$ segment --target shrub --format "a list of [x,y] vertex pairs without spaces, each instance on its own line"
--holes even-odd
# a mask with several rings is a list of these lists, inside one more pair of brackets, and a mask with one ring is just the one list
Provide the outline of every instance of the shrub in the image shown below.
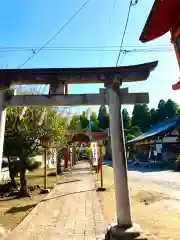
[[176,163],[179,164],[180,164],[180,155],[178,155],[176,159]]
[[[14,159],[10,161],[11,165],[9,166],[8,162],[6,166],[6,167],[10,167],[12,173],[14,176],[18,176],[17,175],[20,171],[20,166],[21,168],[20,164],[21,164],[19,160],[18,159],[16,160]],[[36,159],[34,158],[29,158],[26,163],[26,169],[30,171],[33,171],[37,169],[41,166],[41,162],[36,161]]]
[[36,161],[36,159],[34,158],[30,158],[27,163],[27,168],[29,171],[33,171],[39,169],[41,165],[41,162]]

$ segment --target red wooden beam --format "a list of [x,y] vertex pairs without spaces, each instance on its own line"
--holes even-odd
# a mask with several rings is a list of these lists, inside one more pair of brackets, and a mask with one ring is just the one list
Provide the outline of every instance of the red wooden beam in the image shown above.
[[170,31],[177,23],[177,21],[180,15],[180,0],[155,0],[154,4],[152,8],[142,33],[140,37],[140,41],[143,42],[147,42],[155,39],[162,36],[163,35]]
[[76,142],[87,143],[90,141],[90,136],[91,136],[93,140],[97,141],[99,140],[103,140],[105,138],[105,134],[101,132],[93,132],[89,133],[87,132],[85,133],[78,133],[74,134],[72,138],[72,142]]
[[178,83],[172,85],[172,89],[175,90],[179,90],[180,88],[180,81],[176,82]]

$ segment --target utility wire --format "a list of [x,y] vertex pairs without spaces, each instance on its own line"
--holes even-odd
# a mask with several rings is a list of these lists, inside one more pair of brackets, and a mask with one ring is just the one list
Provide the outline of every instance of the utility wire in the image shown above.
[[[75,48],[77,47],[71,48],[72,47],[68,48],[69,47],[64,48],[58,47],[60,48],[45,48],[40,51],[71,51],[88,52],[118,52],[120,51],[121,53],[128,52],[166,52],[173,51],[173,48],[169,47],[162,48],[164,47],[158,48],[136,48],[138,49],[132,48],[133,49],[127,48],[127,49],[123,47],[121,50],[113,48],[112,49],[110,48],[104,49],[96,47],[94,48]],[[31,51],[28,49],[14,49],[12,50],[0,50],[0,53],[17,52],[22,52]]]
[[130,15],[131,7],[136,5],[138,2],[138,0],[135,0],[133,3],[133,0],[131,0],[129,5],[127,17],[124,30],[121,42],[118,56],[116,64],[117,67],[118,65],[121,54],[121,50],[123,46],[124,39],[126,32],[129,20]]
[[[53,40],[67,27],[78,14],[78,13],[82,11],[83,9],[91,0],[87,0],[72,16],[60,29],[57,33],[42,46],[37,50],[36,49],[32,49],[33,53],[33,55],[28,58],[25,62],[20,65],[19,65],[17,69],[20,69],[22,67],[29,61],[38,54]],[[20,90],[20,86],[18,86],[17,89],[18,92]],[[41,86],[39,90],[40,92],[41,88]]]
[[[109,22],[107,30],[106,30],[104,43],[106,44],[108,33],[108,29],[111,24],[112,20],[112,14],[114,9],[116,5],[117,0],[114,0],[113,4],[112,11]],[[97,65],[100,65],[101,58],[102,54],[101,53],[99,64]],[[102,49],[102,53],[104,49],[104,48],[103,46]]]
[[[64,49],[81,49],[85,49],[108,48],[118,48],[121,46],[113,45],[105,45],[103,46],[62,46],[46,47],[42,48],[45,50],[49,50]],[[32,51],[37,50],[41,48],[40,46],[7,46],[0,46],[0,50],[23,50]],[[168,47],[172,47],[172,45],[154,45],[150,46],[146,45],[125,45],[122,47],[127,48],[155,48]]]
[[18,69],[20,69],[22,67],[29,61],[38,54],[39,54],[41,50],[45,48],[51,41],[55,39],[55,37],[57,37],[68,25],[78,14],[79,12],[83,10],[83,8],[92,0],[87,0],[73,15],[61,28],[54,36],[50,39],[41,47],[36,51],[35,51],[33,55],[26,60],[23,64],[19,65]]

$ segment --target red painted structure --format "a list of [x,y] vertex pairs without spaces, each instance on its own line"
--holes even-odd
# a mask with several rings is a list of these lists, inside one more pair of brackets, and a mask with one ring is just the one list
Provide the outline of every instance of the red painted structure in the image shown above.
[[93,141],[103,140],[105,138],[105,134],[101,132],[92,132],[90,133],[75,133],[72,138],[72,142],[88,143],[90,143],[90,139],[91,137]]
[[64,168],[67,169],[68,167],[68,149],[67,147],[64,151]]
[[[179,66],[180,68],[180,0],[155,0],[154,4],[152,8],[142,33],[140,37],[140,41],[144,43],[148,42],[160,37],[170,31],[171,33],[171,40],[174,46]],[[172,86],[173,90],[177,90],[180,89],[180,80],[179,82],[175,84]]]
[[180,0],[155,0],[154,4],[152,8],[142,33],[140,37],[140,41],[145,42],[151,41],[159,37],[160,37],[171,30],[172,28],[176,27],[176,23],[180,14]]
[[[77,133],[73,134],[72,139],[69,143],[70,144],[74,142],[85,143],[90,143],[91,139],[90,137],[92,137],[93,142],[94,141],[103,140],[105,138],[105,134],[101,132],[94,132],[96,133],[90,132],[92,133]],[[68,149],[67,147],[64,151],[64,168],[67,169],[68,167]],[[76,160],[75,161],[76,163]]]

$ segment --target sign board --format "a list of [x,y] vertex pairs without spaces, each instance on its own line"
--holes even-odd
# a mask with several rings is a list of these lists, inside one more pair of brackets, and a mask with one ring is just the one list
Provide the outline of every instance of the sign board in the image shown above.
[[96,142],[92,142],[91,144],[92,154],[93,165],[96,166],[98,165],[98,147]]

